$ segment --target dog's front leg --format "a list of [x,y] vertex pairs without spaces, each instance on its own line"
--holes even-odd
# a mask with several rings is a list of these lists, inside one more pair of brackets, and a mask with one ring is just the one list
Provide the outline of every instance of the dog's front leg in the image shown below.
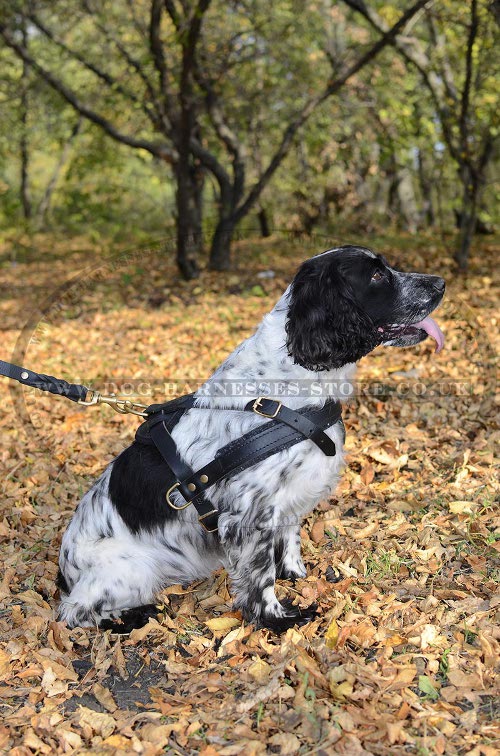
[[290,580],[294,581],[306,576],[306,569],[301,557],[300,548],[300,520],[292,524],[284,524],[277,529],[275,539],[275,556],[277,576],[279,579]]
[[253,518],[229,514],[221,517],[219,531],[226,558],[226,564],[237,606],[242,612],[244,619],[260,627],[268,627],[279,634],[295,624],[304,624],[315,617],[315,607],[302,610],[288,602],[280,602],[275,595],[276,564],[275,559],[275,548],[276,528],[272,518],[272,508],[259,507]]

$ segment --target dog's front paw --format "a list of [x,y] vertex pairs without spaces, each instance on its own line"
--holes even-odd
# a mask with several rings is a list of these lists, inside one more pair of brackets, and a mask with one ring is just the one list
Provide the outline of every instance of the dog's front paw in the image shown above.
[[285,600],[280,602],[283,609],[283,613],[279,615],[273,614],[265,614],[260,617],[257,623],[257,627],[267,628],[277,634],[281,634],[290,628],[296,626],[302,626],[315,619],[317,615],[317,605],[314,604],[304,609],[294,606],[290,600]]
[[307,573],[304,564],[293,567],[288,567],[284,565],[278,568],[277,574],[276,578],[283,580],[290,580],[294,582],[299,579],[305,577]]
[[103,630],[110,630],[115,633],[120,634],[129,634],[132,630],[141,628],[148,623],[149,618],[157,618],[158,614],[158,609],[155,604],[150,604],[123,610],[117,614],[117,616],[101,619],[99,623],[99,628]]

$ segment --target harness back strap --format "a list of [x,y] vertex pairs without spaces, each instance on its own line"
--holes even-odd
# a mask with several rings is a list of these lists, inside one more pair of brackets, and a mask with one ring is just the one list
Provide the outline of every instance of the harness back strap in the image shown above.
[[[155,407],[152,415],[145,424],[156,447],[178,480],[167,492],[167,502],[175,509],[182,509],[192,503],[197,510],[201,524],[209,531],[217,530],[218,513],[204,495],[206,490],[223,479],[227,479],[269,457],[306,439],[312,440],[328,457],[336,454],[335,444],[324,432],[323,428],[329,427],[341,419],[341,407],[338,401],[327,402],[323,408],[304,408],[297,412],[274,400],[261,397],[246,404],[244,410],[253,412],[274,421],[255,428],[236,440],[218,450],[216,458],[195,473],[180,457],[176,445],[169,431],[173,427],[167,418],[172,418],[170,405]],[[172,503],[170,496],[176,489],[186,501],[179,507]],[[144,433],[140,433],[138,440],[144,440]]]

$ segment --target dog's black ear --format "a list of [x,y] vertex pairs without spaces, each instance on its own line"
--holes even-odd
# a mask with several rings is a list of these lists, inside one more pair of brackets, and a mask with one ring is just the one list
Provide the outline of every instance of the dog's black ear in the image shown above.
[[317,371],[338,368],[346,364],[355,362],[372,350],[378,344],[373,324],[359,307],[349,286],[335,265],[318,265],[318,260],[314,259],[302,264],[291,286],[286,327],[287,337],[287,349],[294,362],[308,369]]

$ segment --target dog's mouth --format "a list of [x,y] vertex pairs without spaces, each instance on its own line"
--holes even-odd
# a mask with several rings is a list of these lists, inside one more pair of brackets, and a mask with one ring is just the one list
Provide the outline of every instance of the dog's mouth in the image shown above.
[[434,319],[427,315],[423,320],[410,324],[391,324],[386,326],[378,327],[378,331],[381,335],[384,343],[388,345],[403,346],[412,345],[421,341],[429,336],[436,342],[436,353],[440,352],[444,345],[445,338],[443,333]]

